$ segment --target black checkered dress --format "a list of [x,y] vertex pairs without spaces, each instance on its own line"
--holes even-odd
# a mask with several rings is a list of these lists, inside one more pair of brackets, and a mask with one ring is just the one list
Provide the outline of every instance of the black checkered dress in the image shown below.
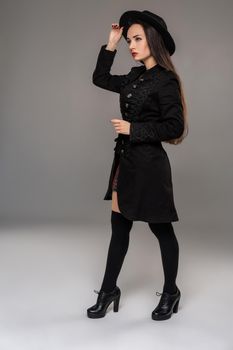
[[117,191],[117,182],[119,170],[119,164],[116,170],[112,184],[112,189],[113,191]]

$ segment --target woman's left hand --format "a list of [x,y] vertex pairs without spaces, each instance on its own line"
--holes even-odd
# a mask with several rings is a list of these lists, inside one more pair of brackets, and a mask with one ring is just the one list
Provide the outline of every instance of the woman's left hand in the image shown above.
[[118,133],[129,135],[130,133],[130,123],[124,120],[120,119],[111,119],[111,121],[114,127],[115,127],[115,131]]

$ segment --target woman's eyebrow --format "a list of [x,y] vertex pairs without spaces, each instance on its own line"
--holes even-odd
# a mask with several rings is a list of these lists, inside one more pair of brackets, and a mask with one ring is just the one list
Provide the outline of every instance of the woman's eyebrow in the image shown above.
[[[138,34],[137,34],[133,36],[133,38],[137,36],[141,36]],[[127,36],[127,41],[129,39]]]

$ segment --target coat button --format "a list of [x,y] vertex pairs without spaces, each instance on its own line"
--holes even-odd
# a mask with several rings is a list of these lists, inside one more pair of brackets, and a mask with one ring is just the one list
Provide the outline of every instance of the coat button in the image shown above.
[[128,116],[128,113],[126,111],[124,115],[127,116]]
[[127,96],[127,98],[130,98],[132,95],[132,93],[129,93]]
[[124,153],[124,149],[121,149],[121,153]]
[[128,108],[129,104],[127,103],[125,103],[125,107]]
[[136,88],[138,86],[135,84],[133,84],[133,88]]
[[141,78],[138,80],[143,81],[144,81],[144,78]]

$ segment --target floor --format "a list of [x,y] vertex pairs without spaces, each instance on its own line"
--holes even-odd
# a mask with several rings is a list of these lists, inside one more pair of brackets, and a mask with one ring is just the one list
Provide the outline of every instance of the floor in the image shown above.
[[[171,319],[163,321],[155,321],[151,319],[151,312],[160,300],[155,291],[162,292],[163,276],[160,253],[158,243],[146,223],[135,222],[131,231],[130,244],[118,281],[122,293],[120,303],[119,312],[113,313],[111,303],[105,317],[101,319],[88,319],[85,310],[96,302],[97,294],[93,291],[99,289],[105,264],[110,235],[110,227],[107,223],[104,227],[84,226],[42,226],[1,227],[0,235],[0,350],[66,350],[117,349],[122,350],[131,348],[138,349],[181,350],[233,350],[233,337],[231,319],[233,309],[232,302],[233,283],[232,278],[233,259],[232,250],[232,240],[223,244],[222,237],[206,232],[197,232],[178,229],[178,224],[174,225],[180,248],[179,268],[177,282],[182,294],[178,313],[173,315]],[[230,233],[226,233],[226,237],[230,237]]]

